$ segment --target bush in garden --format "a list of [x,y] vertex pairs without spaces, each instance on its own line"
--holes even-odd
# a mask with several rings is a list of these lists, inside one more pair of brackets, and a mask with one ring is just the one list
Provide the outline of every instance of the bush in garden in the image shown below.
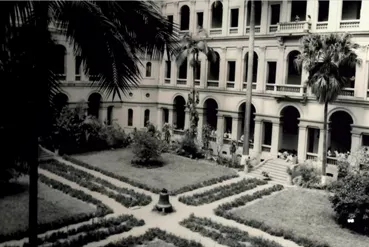
[[203,156],[196,143],[195,142],[195,138],[193,138],[188,130],[187,130],[185,135],[182,140],[181,139],[179,150],[178,148],[177,154],[193,158],[202,158]]
[[171,128],[172,128],[170,124],[166,123],[163,125],[162,132],[164,135],[164,140],[168,143],[166,144],[170,144],[171,137],[171,133],[170,132]]
[[[336,213],[337,221],[341,224],[351,229],[364,234],[369,234],[369,175],[367,174],[353,173],[349,172],[345,177],[333,183],[330,191],[334,193],[330,198],[331,203],[333,208]],[[349,224],[348,219],[354,219]]]
[[292,183],[299,186],[309,188],[316,187],[320,182],[321,177],[318,171],[312,165],[305,163],[306,164],[301,164],[293,167],[292,169],[288,169],[288,172],[292,179]]
[[157,138],[150,132],[139,131],[135,133],[134,139],[132,144],[132,148],[134,155],[135,153],[135,158],[130,162],[133,164],[145,166],[155,166],[162,165],[161,155],[162,151],[162,141]]
[[338,173],[337,178],[340,179],[341,179],[347,176],[350,171],[350,166],[349,162],[348,162],[344,160],[339,160],[341,161],[338,161],[337,165],[338,169]]

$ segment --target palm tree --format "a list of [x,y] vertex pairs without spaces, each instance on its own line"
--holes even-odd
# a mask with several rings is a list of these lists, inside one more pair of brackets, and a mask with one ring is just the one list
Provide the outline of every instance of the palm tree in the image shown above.
[[254,52],[254,44],[255,22],[255,4],[254,0],[250,0],[250,25],[249,42],[248,63],[247,72],[248,72],[247,76],[247,80],[246,103],[245,115],[244,128],[244,134],[243,147],[242,164],[245,164],[245,162],[248,162],[247,156],[249,156],[249,152],[250,126],[251,111],[252,97],[252,83]]
[[[82,59],[84,72],[88,75],[96,71],[98,76],[94,83],[104,94],[121,97],[125,92],[139,83],[141,76],[139,71],[140,57],[143,53],[155,59],[161,56],[165,49],[169,52],[177,49],[177,41],[171,23],[160,15],[160,9],[151,1],[68,1],[61,0],[57,1],[12,1],[0,3],[0,77],[3,94],[0,100],[1,110],[5,117],[0,119],[0,140],[4,142],[2,159],[9,164],[25,164],[29,167],[30,183],[29,224],[29,242],[31,246],[37,246],[37,213],[38,153],[38,137],[49,133],[53,114],[52,98],[59,90],[59,80],[52,70],[53,58],[52,52],[55,45],[53,38],[53,32],[66,38],[67,42],[73,47],[74,54]],[[49,27],[54,25],[54,31]]]
[[195,85],[197,70],[201,63],[199,59],[199,54],[204,54],[207,58],[209,62],[215,62],[217,58],[215,51],[210,47],[208,46],[206,41],[208,37],[208,32],[204,29],[199,27],[198,32],[194,35],[189,33],[185,34],[182,38],[182,44],[177,53],[176,61],[178,67],[182,65],[189,57],[190,61],[190,65],[193,71],[193,77],[192,88],[188,98],[187,104],[190,114],[191,121],[190,132],[192,139],[196,137],[198,121],[199,120],[198,113],[196,107],[199,102],[199,96],[196,92]]
[[318,102],[324,105],[324,128],[323,152],[322,163],[322,182],[325,183],[326,168],[327,160],[327,130],[328,104],[336,100],[341,91],[350,80],[352,76],[351,69],[355,68],[356,64],[360,64],[360,62],[355,51],[360,45],[351,42],[351,35],[347,34],[339,34],[321,35],[313,34],[303,37],[301,41],[302,45],[301,49],[302,53],[295,59],[295,64],[298,69],[304,68],[309,74],[306,84],[312,89],[312,93],[316,96]]

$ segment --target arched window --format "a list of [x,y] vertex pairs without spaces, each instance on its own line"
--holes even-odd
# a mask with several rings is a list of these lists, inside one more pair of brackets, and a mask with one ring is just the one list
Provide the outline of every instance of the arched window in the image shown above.
[[145,127],[150,120],[150,110],[146,109],[144,113],[144,125]]
[[151,72],[152,66],[151,62],[147,62],[146,65],[146,77],[151,77]]
[[88,115],[96,117],[97,120],[99,117],[99,112],[102,98],[100,94],[98,93],[92,93],[88,99]]
[[128,126],[133,126],[133,110],[132,109],[128,109]]
[[221,28],[222,26],[223,9],[223,5],[222,5],[221,1],[217,1],[212,4],[211,13],[211,27],[214,28]]
[[57,113],[60,113],[64,107],[68,105],[68,100],[69,102],[68,96],[63,93],[59,93],[54,96],[53,101],[54,106]]
[[188,6],[186,5],[185,5],[181,7],[180,12],[180,30],[189,30],[190,14],[190,10]]

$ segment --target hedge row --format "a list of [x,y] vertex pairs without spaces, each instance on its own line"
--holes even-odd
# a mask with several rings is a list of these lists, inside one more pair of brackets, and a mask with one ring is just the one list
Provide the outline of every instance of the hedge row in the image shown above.
[[[55,247],[68,247],[83,246],[89,243],[95,242],[103,240],[112,235],[118,234],[129,231],[134,227],[143,226],[145,222],[137,219],[132,216],[121,216],[122,222],[121,220],[119,225],[119,218],[116,222],[114,220],[109,223],[107,223],[103,227],[98,229],[94,229],[93,225],[89,227],[93,230],[89,230],[85,226],[81,226],[81,230],[77,228],[76,230],[78,235],[74,235],[74,231],[72,231],[66,236],[61,233],[60,236],[64,239],[60,239],[56,242],[48,246]],[[29,247],[28,242],[23,245],[25,247]],[[43,242],[42,238],[40,241]],[[83,233],[79,235],[78,233]]]
[[167,233],[164,231],[158,228],[151,228],[144,234],[140,236],[136,237],[134,237],[130,236],[121,240],[117,242],[106,245],[103,247],[123,247],[141,245],[144,243],[150,242],[156,239],[159,239],[167,243],[171,243],[177,247],[203,247],[203,245],[199,243],[192,240],[189,240],[178,237],[175,235]]
[[[38,224],[38,234],[44,233],[48,231],[64,227],[68,225],[74,224],[89,220],[96,217],[101,217],[113,212],[112,209],[103,204],[102,202],[83,192],[84,191],[77,190],[67,185],[61,183],[55,180],[49,178],[39,173],[39,181],[54,189],[58,190],[73,197],[88,203],[94,204],[97,208],[96,212],[87,214],[85,213],[80,214],[67,218],[61,219],[46,223],[42,223]],[[21,230],[8,234],[0,235],[0,243],[12,240],[19,240],[27,236],[28,230]]]
[[245,191],[253,189],[260,185],[264,185],[268,182],[253,178],[251,179],[244,179],[236,183],[231,184],[217,187],[204,192],[195,194],[190,196],[183,196],[179,197],[179,201],[188,205],[196,206],[210,203],[227,197],[241,193]]
[[[83,225],[77,228],[65,231],[61,231],[55,232],[50,235],[46,236],[43,238],[38,238],[38,245],[43,245],[47,243],[52,243],[63,239],[67,239],[76,235],[80,233],[87,234],[93,234],[100,229],[108,229],[113,227],[117,227],[123,224],[131,227],[144,225],[144,220],[137,220],[134,216],[130,215],[120,215],[122,216],[106,219],[101,219],[90,224]],[[29,246],[29,244],[25,242],[24,247]]]
[[249,246],[276,247],[282,247],[281,245],[273,241],[267,240],[257,237],[251,237],[248,232],[239,230],[238,228],[225,226],[220,224],[213,221],[208,218],[202,218],[196,217],[192,214],[189,218],[184,220],[180,222],[181,225],[195,232],[197,232],[206,237],[208,237],[220,244],[232,247],[244,247],[246,242]]
[[327,243],[322,243],[297,236],[291,231],[281,229],[277,229],[264,224],[264,223],[256,220],[252,220],[244,219],[233,214],[228,210],[242,206],[243,206],[252,201],[270,195],[274,192],[282,190],[284,187],[281,185],[274,185],[273,187],[262,190],[256,192],[251,195],[246,195],[239,198],[229,203],[226,203],[219,206],[214,210],[215,214],[230,220],[233,220],[239,223],[255,228],[259,229],[271,235],[279,237],[283,237],[285,239],[290,240],[296,243],[301,246],[310,247],[330,247]]
[[[74,158],[70,156],[64,155],[63,158],[75,164],[101,173],[105,175],[116,179],[129,184],[136,187],[158,194],[160,193],[161,189],[151,187],[145,184],[137,182],[126,177],[107,171],[104,170],[95,166],[90,165],[84,162]],[[224,176],[212,179],[192,185],[186,186],[174,191],[170,191],[170,195],[176,195],[190,191],[200,188],[208,186],[228,180],[239,176],[238,174],[235,174],[231,175],[224,175]]]
[[40,164],[40,167],[65,178],[80,185],[81,186],[108,196],[113,199],[120,203],[126,207],[140,206],[144,206],[150,204],[152,200],[151,197],[142,193],[138,193],[131,189],[124,188],[118,187],[103,179],[94,176],[89,173],[54,160],[47,163]]

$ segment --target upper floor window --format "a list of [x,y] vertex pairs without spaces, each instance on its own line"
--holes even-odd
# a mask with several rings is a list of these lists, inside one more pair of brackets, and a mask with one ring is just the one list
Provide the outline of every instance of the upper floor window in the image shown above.
[[203,26],[203,19],[204,13],[202,12],[198,12],[197,15],[197,27],[198,27],[202,28]]
[[66,48],[62,45],[56,45],[54,48],[54,57],[51,68],[52,68],[52,71],[57,75],[60,80],[64,80],[66,79],[65,64]]
[[231,20],[230,27],[238,27],[239,11],[239,9],[237,8],[235,9],[231,9]]
[[351,20],[360,19],[361,5],[362,4],[361,1],[345,0],[343,0],[342,5],[342,20]]
[[[255,0],[255,4],[254,2],[255,8],[255,25],[258,26],[260,25],[261,21],[261,1],[259,0]],[[248,1],[247,8],[247,26],[251,25],[250,24],[250,21],[251,1]]]
[[133,110],[132,109],[128,109],[128,126],[133,126]]
[[291,21],[305,21],[306,19],[306,15],[307,1],[298,0],[294,0],[292,1],[291,12]]
[[76,56],[75,61],[75,79],[76,81],[81,80],[81,68],[82,60],[80,56]]
[[152,66],[151,62],[147,62],[146,65],[146,77],[151,77],[151,74]]
[[172,33],[173,29],[173,19],[174,21],[173,15],[169,15],[167,16],[169,23],[170,21],[171,26],[170,27],[170,33]]
[[150,110],[146,109],[144,113],[144,126],[148,126],[147,125],[150,120]]
[[165,61],[165,78],[171,78],[171,61]]
[[181,7],[180,12],[180,30],[189,30],[190,16],[190,10],[188,6],[186,5],[185,5]]
[[211,13],[211,28],[220,28],[222,27],[223,15],[223,6],[221,2],[222,1],[216,1],[212,4]]
[[329,11],[329,1],[325,0],[319,0],[318,15],[318,22],[323,22],[328,21]]
[[276,24],[280,22],[280,4],[272,4],[271,7],[271,13],[270,24],[273,25],[278,25]]

